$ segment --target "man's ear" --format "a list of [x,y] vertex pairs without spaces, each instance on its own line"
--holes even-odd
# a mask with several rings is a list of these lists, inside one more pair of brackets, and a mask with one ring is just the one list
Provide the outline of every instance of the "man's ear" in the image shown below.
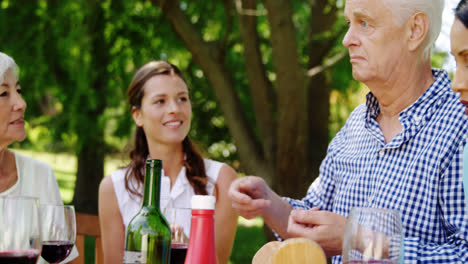
[[429,30],[429,19],[427,15],[423,13],[416,13],[410,18],[409,23],[409,32],[408,47],[410,51],[414,51],[418,49],[425,40]]
[[137,106],[132,106],[131,113],[132,113],[132,117],[134,121],[138,127],[142,127],[143,125],[143,123],[141,119],[141,112],[140,108],[135,107]]

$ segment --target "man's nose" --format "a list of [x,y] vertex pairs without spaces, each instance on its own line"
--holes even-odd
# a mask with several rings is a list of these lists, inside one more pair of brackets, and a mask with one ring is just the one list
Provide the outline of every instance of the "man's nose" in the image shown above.
[[347,31],[343,39],[342,44],[343,46],[348,48],[352,46],[353,45],[357,45],[358,43],[358,41],[354,33],[354,29],[350,26]]

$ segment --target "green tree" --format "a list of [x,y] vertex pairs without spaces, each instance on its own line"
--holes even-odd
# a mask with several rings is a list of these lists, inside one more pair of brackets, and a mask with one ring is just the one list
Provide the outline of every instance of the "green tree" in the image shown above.
[[[222,121],[215,127],[202,123],[211,118],[222,119],[212,93],[205,80],[194,75],[201,71],[189,61],[190,55],[175,36],[171,38],[171,28],[156,7],[149,2],[107,1],[82,0],[78,1],[59,1],[49,0],[27,1],[15,1],[1,0],[0,5],[0,20],[3,26],[0,32],[0,41],[3,51],[14,57],[21,68],[20,77],[28,106],[26,116],[30,129],[41,128],[40,140],[49,142],[41,145],[49,151],[71,151],[76,154],[78,161],[77,174],[73,201],[78,211],[97,213],[97,192],[99,183],[103,176],[104,158],[107,153],[122,148],[133,128],[125,95],[126,88],[136,68],[153,59],[172,57],[180,59],[176,63],[189,72],[188,79],[192,86],[200,87],[194,93],[194,107],[200,114],[195,117],[192,133],[205,146],[208,138],[218,141],[230,141],[227,130]],[[163,40],[159,34],[168,35]],[[25,142],[29,144],[38,142]]]
[[[3,25],[14,25],[9,33],[5,32],[2,42],[10,49],[20,64],[25,90],[37,92],[37,97],[26,96],[28,103],[35,110],[44,110],[36,112],[29,110],[28,113],[37,116],[45,115],[49,108],[54,114],[47,116],[44,125],[53,124],[50,135],[58,141],[67,133],[75,134],[74,150],[78,158],[77,177],[73,202],[78,211],[97,213],[97,188],[103,176],[104,159],[107,149],[103,138],[105,125],[103,114],[108,105],[107,99],[109,92],[108,85],[109,75],[106,65],[110,64],[109,46],[103,37],[105,26],[104,11],[100,1],[84,1],[63,3],[59,1],[26,1],[22,3],[3,1],[5,14],[1,17],[7,21]],[[19,23],[15,24],[10,20],[19,14],[24,14],[24,17],[19,17]],[[37,107],[38,102],[43,102],[45,97],[53,100],[44,103],[42,109]],[[60,107],[54,107],[54,103],[58,103]],[[16,39],[7,39],[13,35]]]
[[73,202],[79,211],[96,212],[98,185],[103,176],[104,156],[115,149],[122,149],[133,129],[125,94],[126,88],[135,70],[151,59],[167,59],[182,69],[189,83],[194,111],[191,135],[214,158],[232,161],[240,160],[240,167],[233,163],[236,168],[247,173],[263,176],[282,196],[301,197],[310,183],[318,174],[318,167],[324,156],[329,139],[329,95],[332,88],[344,90],[350,85],[349,63],[342,60],[346,53],[340,43],[340,38],[346,28],[339,5],[336,1],[270,0],[258,1],[254,0],[214,1],[209,4],[181,0],[165,1],[82,0],[72,1],[44,0],[32,1],[0,0],[0,20],[4,26],[0,31],[1,50],[12,55],[21,67],[21,77],[28,105],[27,116],[31,127],[45,127],[51,132],[43,136],[54,141],[49,146],[51,150],[72,150],[78,158],[77,178]]
[[162,11],[210,83],[221,106],[226,122],[237,148],[242,167],[246,172],[264,177],[280,194],[293,197],[300,197],[304,195],[307,187],[318,174],[318,167],[325,154],[328,140],[329,95],[333,82],[326,65],[328,59],[333,58],[340,62],[345,50],[339,46],[339,40],[345,28],[345,23],[339,18],[340,10],[335,1],[311,1],[269,0],[259,1],[253,0],[215,1],[209,5],[195,4],[189,1],[174,1],[152,0]]

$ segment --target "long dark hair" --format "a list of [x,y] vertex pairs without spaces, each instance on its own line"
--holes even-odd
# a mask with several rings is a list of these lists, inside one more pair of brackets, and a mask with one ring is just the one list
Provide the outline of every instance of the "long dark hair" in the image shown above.
[[455,10],[455,15],[457,19],[459,19],[468,29],[468,5],[467,0],[461,0],[457,6]]
[[[177,76],[186,82],[181,72],[176,66],[164,61],[151,61],[136,71],[130,84],[127,93],[130,105],[132,107],[140,108],[144,92],[144,84],[151,78],[158,75],[173,75]],[[130,152],[130,157],[131,161],[125,176],[125,188],[132,194],[140,197],[143,195],[137,191],[139,186],[144,183],[144,177],[145,163],[149,153],[148,145],[145,133],[142,127],[136,127],[134,147]],[[184,165],[186,168],[186,175],[189,182],[193,188],[196,194],[207,195],[206,186],[208,179],[206,175],[204,163],[202,156],[196,149],[187,135],[182,143],[183,151],[185,155]],[[136,188],[131,184],[132,180],[137,182]]]

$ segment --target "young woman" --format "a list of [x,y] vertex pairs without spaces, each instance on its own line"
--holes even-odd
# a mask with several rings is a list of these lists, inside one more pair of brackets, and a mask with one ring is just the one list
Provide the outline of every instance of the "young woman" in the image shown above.
[[[128,89],[128,97],[131,107],[132,116],[137,127],[135,135],[135,147],[130,153],[131,162],[127,167],[113,172],[110,177],[105,177],[100,185],[99,196],[99,211],[105,263],[122,263],[124,248],[125,231],[129,222],[139,209],[143,188],[145,162],[147,158],[158,159],[162,160],[164,173],[161,186],[161,197],[168,197],[172,206],[186,208],[190,208],[190,199],[195,194],[207,194],[216,196],[215,221],[215,231],[216,253],[219,263],[227,263],[230,255],[237,224],[237,215],[231,206],[231,201],[227,195],[230,184],[236,177],[235,171],[226,164],[203,158],[196,150],[188,137],[192,113],[188,87],[179,69],[164,61],[152,61],[143,66],[136,72]],[[161,207],[166,206],[167,200],[162,200]],[[188,223],[191,219],[185,219]]]
[[[465,112],[468,116],[468,4],[467,0],[461,0],[455,10],[455,19],[451,29],[450,40],[451,38],[451,52],[455,58],[457,67],[454,79],[452,83],[452,88],[455,92],[459,92],[461,103],[467,106]],[[466,204],[468,208],[468,146],[465,146],[463,160],[463,179]]]

